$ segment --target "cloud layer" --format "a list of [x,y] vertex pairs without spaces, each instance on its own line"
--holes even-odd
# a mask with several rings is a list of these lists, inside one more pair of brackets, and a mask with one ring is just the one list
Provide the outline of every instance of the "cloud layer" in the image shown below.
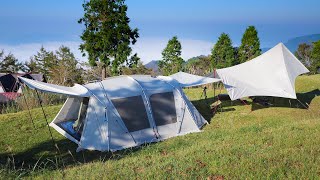
[[[23,62],[28,61],[31,57],[37,53],[42,46],[46,49],[52,51],[56,51],[62,45],[69,47],[74,54],[77,59],[81,61],[87,61],[87,57],[82,57],[82,54],[79,49],[80,41],[67,41],[63,42],[54,42],[34,43],[22,44],[14,45],[0,44],[0,50],[4,50],[7,55],[10,51],[19,61]],[[166,46],[168,39],[162,38],[140,38],[137,43],[133,47],[133,52],[138,54],[138,55],[145,64],[152,60],[158,60],[162,58],[161,52]],[[202,55],[206,55],[210,54],[210,51],[213,46],[213,43],[205,41],[188,39],[181,39],[180,41],[182,45],[182,57],[186,60],[192,57]]]

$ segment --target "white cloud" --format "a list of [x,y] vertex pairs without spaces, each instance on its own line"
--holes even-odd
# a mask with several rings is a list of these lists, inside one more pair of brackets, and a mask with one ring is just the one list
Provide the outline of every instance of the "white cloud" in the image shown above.
[[[161,54],[163,50],[166,46],[168,41],[168,39],[162,38],[139,38],[137,42],[134,46],[133,48],[133,52],[137,52],[139,56],[144,63],[147,63],[152,60],[158,60],[162,58]],[[212,46],[213,48],[214,43],[209,42],[200,40],[184,39],[180,39],[180,40],[182,47],[182,57],[185,61],[186,60],[193,57],[201,55],[206,55],[210,54],[211,50]]]
[[70,49],[74,54],[77,59],[82,61],[86,61],[86,57],[82,57],[82,53],[79,49],[80,42],[74,41],[67,41],[65,42],[54,42],[34,43],[20,44],[16,45],[12,45],[0,44],[0,50],[2,49],[4,50],[6,54],[10,52],[20,61],[24,62],[29,60],[31,56],[35,55],[40,49],[42,46],[47,50],[51,51],[55,51],[58,50],[61,45],[63,45],[69,47]]
[[[82,54],[79,49],[80,41],[67,41],[63,42],[52,42],[36,43],[32,43],[13,45],[0,44],[0,50],[3,49],[6,54],[10,52],[18,59],[23,62],[29,60],[31,56],[35,55],[39,50],[42,46],[46,49],[52,51],[58,50],[58,48],[62,45],[69,47],[74,54],[77,59],[83,61],[87,61],[87,57],[82,57]],[[138,55],[145,64],[152,60],[156,60],[161,59],[162,55],[161,54],[162,51],[166,46],[168,39],[162,38],[139,38],[137,42],[133,47],[133,52],[138,54]],[[200,55],[206,55],[210,54],[210,51],[213,46],[213,43],[205,41],[188,39],[180,39],[182,46],[182,57],[186,60],[192,57]]]

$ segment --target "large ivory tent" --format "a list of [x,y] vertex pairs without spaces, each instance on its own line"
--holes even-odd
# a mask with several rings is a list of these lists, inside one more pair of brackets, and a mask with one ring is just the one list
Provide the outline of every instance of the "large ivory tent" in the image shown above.
[[296,99],[295,86],[295,80],[298,75],[310,72],[282,43],[280,43],[265,53],[249,61],[238,65],[227,68],[217,70],[219,77],[225,86],[229,95],[232,100],[250,96],[271,96],[289,98]]
[[[98,82],[83,85],[76,85],[73,87],[66,87],[45,83],[24,78],[19,78],[30,88],[45,92],[63,94],[69,96],[62,108],[50,125],[60,133],[72,141],[78,144],[78,150],[84,149],[104,151],[113,151],[136,146],[145,143],[160,141],[171,137],[178,136],[193,132],[199,132],[201,127],[207,122],[201,115],[187,98],[182,90],[183,84],[187,84],[191,80],[182,80],[178,81],[173,78],[164,76],[153,77],[144,75],[136,75],[134,76],[120,76],[111,78]],[[218,81],[212,78],[194,77],[192,85],[199,85],[203,84],[203,80],[207,83],[212,83]]]

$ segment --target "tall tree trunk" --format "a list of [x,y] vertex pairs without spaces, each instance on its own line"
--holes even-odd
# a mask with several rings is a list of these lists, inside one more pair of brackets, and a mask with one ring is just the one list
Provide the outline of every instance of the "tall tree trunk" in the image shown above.
[[107,72],[105,64],[102,68],[102,72],[101,76],[102,80],[106,79],[106,70]]

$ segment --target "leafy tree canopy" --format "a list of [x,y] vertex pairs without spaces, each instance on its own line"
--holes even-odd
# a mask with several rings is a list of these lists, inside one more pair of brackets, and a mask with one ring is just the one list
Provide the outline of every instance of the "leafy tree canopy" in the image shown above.
[[20,70],[24,70],[23,64],[17,61],[19,60],[15,58],[13,54],[9,53],[8,55],[5,55],[3,49],[0,53],[0,72],[3,73],[16,73]]
[[210,56],[199,56],[190,59],[185,63],[184,67],[184,71],[189,73],[192,74],[203,76],[207,75],[211,70],[211,60]]
[[249,26],[244,33],[241,41],[241,45],[238,52],[240,63],[242,63],[252,59],[260,55],[261,53],[260,45],[260,41],[258,37],[258,33],[254,26]]
[[228,34],[224,33],[222,33],[213,48],[211,52],[211,58],[212,66],[215,68],[223,68],[232,66],[237,64],[237,61],[235,57],[235,53],[234,49],[232,45],[232,42]]
[[320,40],[318,41],[313,43],[313,49],[311,55],[311,63],[310,72],[314,74],[318,73],[319,72],[320,64]]
[[[80,38],[85,42],[80,45],[80,49],[83,53],[84,56],[87,51],[89,59],[90,66],[95,66],[98,61],[102,62],[105,70],[107,67],[111,66],[112,73],[115,75],[119,74],[119,69],[123,63],[127,61],[132,51],[130,45],[135,43],[139,36],[138,29],[131,29],[129,25],[130,20],[127,16],[127,7],[124,3],[124,0],[91,0],[84,3],[83,6],[85,12],[83,17],[78,22],[85,25],[85,29]],[[105,77],[105,73],[101,75]]]
[[311,59],[312,45],[305,43],[301,43],[303,44],[299,44],[297,51],[295,52],[295,56],[307,67],[309,68],[311,64]]
[[165,49],[162,52],[162,60],[160,60],[158,64],[159,68],[163,75],[168,75],[173,74],[182,70],[183,60],[181,57],[181,51],[182,47],[181,44],[178,39],[177,36],[174,36],[173,38],[169,40],[167,45]]

